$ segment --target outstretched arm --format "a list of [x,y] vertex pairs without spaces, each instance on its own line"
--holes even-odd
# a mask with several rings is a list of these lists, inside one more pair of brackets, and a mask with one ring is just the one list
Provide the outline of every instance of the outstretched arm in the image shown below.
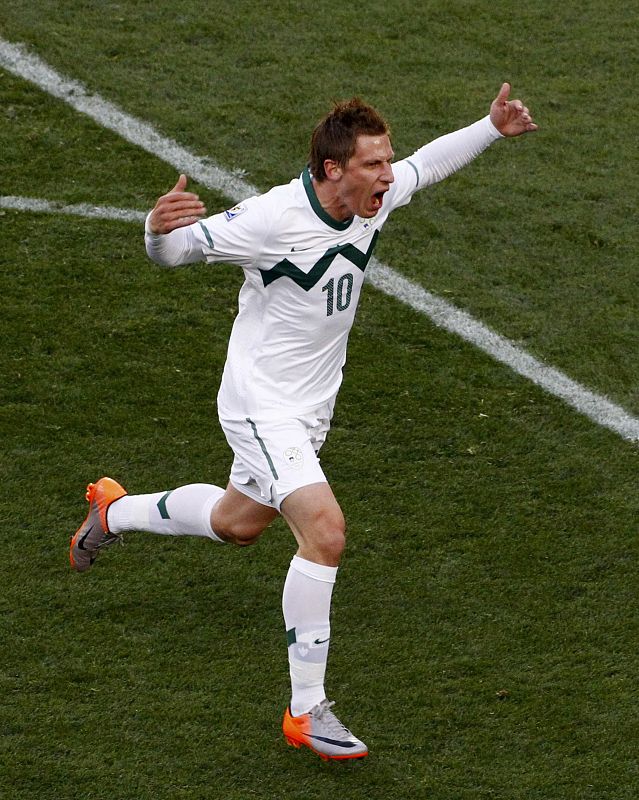
[[489,115],[467,127],[439,137],[418,150],[411,156],[393,165],[393,169],[398,179],[403,171],[407,178],[403,181],[397,180],[392,186],[391,191],[396,207],[406,204],[414,192],[444,179],[468,164],[487,148],[491,143],[502,137],[510,137],[537,130],[538,126],[533,121],[529,110],[521,100],[509,100],[510,84],[504,83],[491,106]]
[[511,89],[510,83],[504,82],[490,109],[490,119],[497,130],[505,137],[511,137],[537,130],[538,126],[533,121],[528,108],[519,99],[513,100],[508,99]]

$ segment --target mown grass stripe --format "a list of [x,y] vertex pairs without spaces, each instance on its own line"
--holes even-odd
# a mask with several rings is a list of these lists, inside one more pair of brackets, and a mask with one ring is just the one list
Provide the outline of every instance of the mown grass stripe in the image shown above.
[[[367,279],[379,290],[398,299],[431,319],[433,323],[461,337],[566,403],[598,424],[611,430],[628,441],[639,441],[639,420],[603,396],[595,393],[569,378],[559,370],[544,364],[466,313],[403,277],[391,267],[372,259]],[[60,75],[38,57],[29,53],[23,45],[10,43],[0,37],[0,66],[14,74],[31,82],[118,135],[194,178],[209,188],[222,192],[235,202],[259,193],[258,189],[235,174],[192,154],[171,139],[160,134],[151,126],[124,112],[98,95],[90,93],[83,84]]]

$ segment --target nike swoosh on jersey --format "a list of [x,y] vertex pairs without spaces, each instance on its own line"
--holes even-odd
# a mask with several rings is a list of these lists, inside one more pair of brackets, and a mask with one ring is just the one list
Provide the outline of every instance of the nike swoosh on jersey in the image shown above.
[[313,643],[316,645],[320,645],[329,641],[330,637],[323,640],[317,639],[315,639]]
[[309,291],[318,283],[330,267],[336,257],[340,255],[352,263],[362,271],[366,269],[371,257],[380,231],[375,231],[367,251],[363,252],[350,243],[335,246],[328,249],[325,253],[314,265],[308,273],[304,273],[301,269],[286,258],[268,270],[259,269],[265,287],[279,278],[288,277],[304,290]]

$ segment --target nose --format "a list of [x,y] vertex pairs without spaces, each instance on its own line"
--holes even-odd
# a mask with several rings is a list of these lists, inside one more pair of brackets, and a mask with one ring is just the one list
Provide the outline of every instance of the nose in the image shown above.
[[387,161],[385,168],[382,178],[383,181],[390,184],[394,182],[395,179],[391,163]]

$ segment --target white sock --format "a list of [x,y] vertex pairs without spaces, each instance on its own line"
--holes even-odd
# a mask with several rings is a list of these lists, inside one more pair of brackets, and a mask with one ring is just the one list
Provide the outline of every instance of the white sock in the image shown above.
[[292,687],[291,714],[295,716],[305,713],[325,698],[324,681],[328,655],[330,632],[330,608],[332,591],[336,578],[337,568],[322,565],[294,556],[291,562],[284,587],[282,605],[287,634],[289,666]]
[[138,495],[126,495],[110,505],[108,509],[108,520],[109,530],[114,533],[134,530],[170,535],[187,535],[207,537],[219,542],[223,541],[216,535],[211,526],[210,517],[214,506],[224,493],[224,489],[210,484],[191,484],[169,491]]

